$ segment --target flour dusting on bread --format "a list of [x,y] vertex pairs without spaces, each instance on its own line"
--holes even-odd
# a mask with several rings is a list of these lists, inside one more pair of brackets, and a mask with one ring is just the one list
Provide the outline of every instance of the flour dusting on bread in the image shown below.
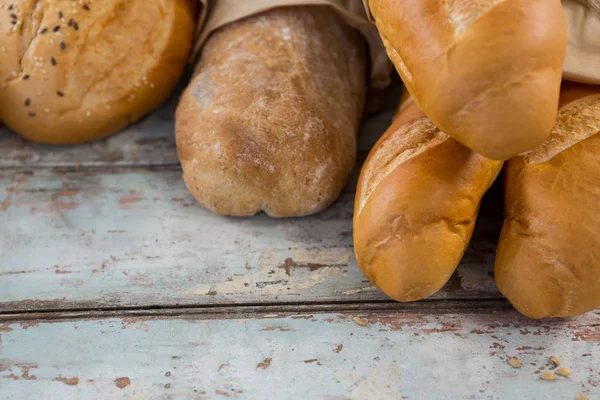
[[526,155],[525,160],[525,164],[535,164],[547,162],[558,154],[578,143],[600,132],[600,95],[585,97],[572,102],[560,109],[557,118],[556,123],[548,139],[541,145]]

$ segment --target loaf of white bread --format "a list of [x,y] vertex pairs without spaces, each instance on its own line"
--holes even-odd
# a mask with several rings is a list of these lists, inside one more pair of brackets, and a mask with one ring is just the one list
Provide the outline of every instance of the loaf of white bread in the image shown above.
[[105,0],[101,1],[19,0],[4,0],[0,9],[0,121],[16,132],[33,141],[56,144],[77,143],[96,139],[120,130],[140,118],[163,102],[175,86],[184,71],[192,42],[195,18],[196,0]]
[[600,307],[600,87],[564,82],[561,94],[560,108],[552,133],[542,145],[526,155],[507,160],[505,171],[505,220],[497,252],[495,275],[499,289],[521,313],[533,318],[556,317],[571,317]]
[[387,51],[416,103],[433,123],[444,132],[476,152],[493,159],[505,159],[530,150],[542,143],[550,133],[556,117],[561,77],[567,42],[565,19],[560,0],[368,0],[369,7]]
[[442,132],[429,120],[409,97],[405,96],[400,106],[400,111],[390,127],[372,149],[361,171],[356,194],[354,220],[354,248],[359,267],[372,283],[393,299],[404,302],[418,300],[437,292],[448,280],[460,261],[470,241],[482,196],[491,185],[501,170],[502,163],[481,156]]

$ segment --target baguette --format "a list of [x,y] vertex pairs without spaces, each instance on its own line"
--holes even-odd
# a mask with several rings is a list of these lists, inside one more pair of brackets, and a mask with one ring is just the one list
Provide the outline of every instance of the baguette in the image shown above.
[[196,74],[182,96],[176,113],[176,140],[185,182],[199,204],[223,215],[249,216],[262,211],[273,217],[300,216],[315,213],[329,206],[338,196],[354,166],[356,154],[356,135],[362,115],[366,89],[367,71],[366,49],[363,37],[330,8],[302,6],[278,8],[239,21],[220,29],[210,37],[203,50]]
[[54,144],[70,144],[94,140],[119,131],[160,105],[172,91],[184,71],[192,42],[197,0],[109,0],[93,2],[45,0],[13,0],[5,3],[0,13],[0,120],[17,133],[33,141]]
[[505,219],[496,256],[495,275],[499,289],[520,312],[532,318],[557,317],[569,317],[584,313],[600,306],[600,191],[598,186],[600,176],[600,87],[574,84],[565,82],[561,94],[561,107],[552,133],[544,144],[530,153],[507,161],[505,172]]
[[369,0],[369,7],[388,53],[417,104],[436,126],[466,146],[491,159],[505,159],[532,149],[542,143],[551,131],[556,115],[561,77],[567,42],[565,19],[560,0]]
[[418,300],[437,292],[448,280],[457,266],[470,241],[481,199],[500,171],[503,162],[488,159],[474,152],[439,130],[409,98],[405,97],[393,123],[371,151],[361,172],[356,195],[354,221],[354,247],[358,265],[369,280],[387,295],[398,301],[405,302]]

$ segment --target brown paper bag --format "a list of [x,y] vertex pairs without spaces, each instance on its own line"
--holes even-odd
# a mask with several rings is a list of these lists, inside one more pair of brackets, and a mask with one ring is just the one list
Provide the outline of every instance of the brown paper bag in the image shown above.
[[381,90],[389,84],[392,69],[392,65],[388,58],[376,28],[368,19],[365,11],[366,1],[356,0],[199,0],[201,4],[200,15],[192,59],[196,60],[205,42],[211,33],[221,27],[246,17],[279,7],[309,5],[320,5],[333,7],[350,25],[360,31],[368,42],[371,66],[370,73],[370,87],[375,90]]
[[567,53],[563,71],[563,77],[568,80],[592,84],[600,84],[600,0],[561,0],[567,21],[568,33],[568,42]]

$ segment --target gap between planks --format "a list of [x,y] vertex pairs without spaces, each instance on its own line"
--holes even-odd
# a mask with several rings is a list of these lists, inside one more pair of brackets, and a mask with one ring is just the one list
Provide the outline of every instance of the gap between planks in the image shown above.
[[[28,320],[38,321],[95,319],[121,317],[187,318],[204,319],[237,319],[242,317],[267,318],[272,315],[283,316],[298,314],[323,313],[376,312],[393,312],[401,314],[420,314],[424,313],[438,315],[460,313],[486,313],[512,310],[510,303],[504,299],[473,299],[445,300],[426,300],[410,303],[399,303],[391,300],[386,301],[362,303],[358,302],[297,303],[263,304],[257,303],[222,305],[182,306],[126,307],[98,309],[44,310],[8,312],[0,313],[0,322],[7,323]],[[594,313],[600,315],[600,310]]]

